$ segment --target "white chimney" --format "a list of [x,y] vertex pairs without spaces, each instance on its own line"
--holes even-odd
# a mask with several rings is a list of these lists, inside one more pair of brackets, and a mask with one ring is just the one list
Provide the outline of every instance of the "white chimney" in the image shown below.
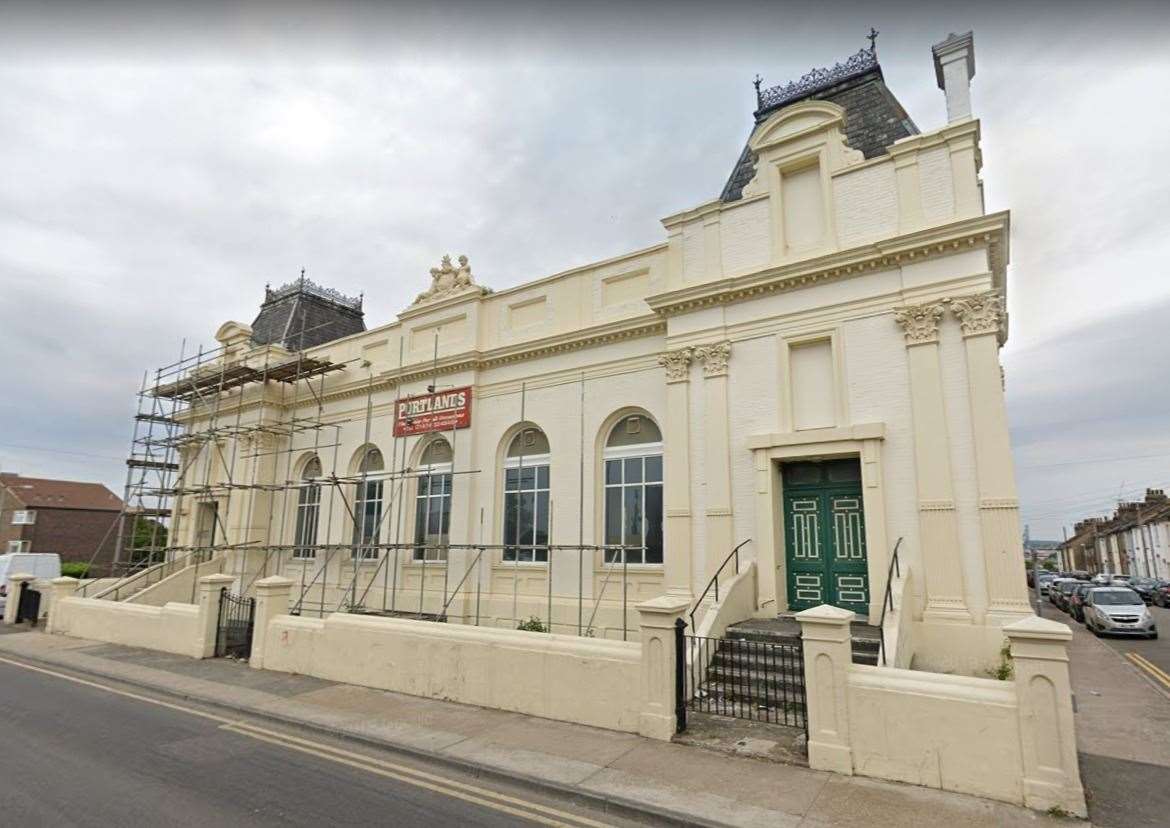
[[971,117],[970,83],[975,74],[973,33],[970,31],[962,35],[950,34],[946,40],[933,46],[932,50],[938,86],[945,92],[948,122],[954,122]]

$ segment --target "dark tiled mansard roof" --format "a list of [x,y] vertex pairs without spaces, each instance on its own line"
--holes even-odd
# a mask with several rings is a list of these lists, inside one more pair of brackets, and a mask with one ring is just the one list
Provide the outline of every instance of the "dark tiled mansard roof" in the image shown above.
[[320,286],[303,277],[276,290],[266,289],[265,301],[252,325],[252,340],[258,344],[279,344],[292,351],[309,348],[365,330],[361,298],[346,297],[337,292]]
[[[798,81],[759,92],[753,132],[770,116],[784,107],[805,100],[826,100],[841,106],[845,111],[844,133],[847,145],[863,153],[866,159],[884,154],[887,147],[899,139],[920,133],[917,127],[886,85],[874,51],[863,49],[844,63],[827,70],[815,70]],[[738,201],[742,196],[742,191],[755,175],[755,158],[746,144],[721,194],[721,200],[725,202]]]

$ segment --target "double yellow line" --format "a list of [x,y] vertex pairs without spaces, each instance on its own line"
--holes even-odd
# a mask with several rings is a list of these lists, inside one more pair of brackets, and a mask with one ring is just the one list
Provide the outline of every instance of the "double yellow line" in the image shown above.
[[485,787],[465,783],[404,765],[346,750],[204,711],[64,673],[28,664],[22,661],[0,657],[0,662],[154,705],[218,722],[220,729],[346,766],[372,774],[511,815],[527,821],[560,828],[607,828],[607,824],[527,800],[506,795]]
[[1163,670],[1143,656],[1135,652],[1125,652],[1125,656],[1129,661],[1149,675],[1158,683],[1168,690],[1170,690],[1170,674]]

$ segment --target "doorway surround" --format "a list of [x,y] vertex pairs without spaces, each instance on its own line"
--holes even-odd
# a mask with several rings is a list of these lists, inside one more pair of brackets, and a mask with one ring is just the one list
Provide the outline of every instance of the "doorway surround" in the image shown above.
[[758,614],[762,617],[772,617],[788,610],[781,462],[856,457],[860,462],[870,593],[869,616],[875,623],[880,614],[891,550],[887,542],[885,505],[881,458],[881,444],[885,437],[885,424],[880,422],[782,433],[768,433],[749,436],[747,444],[754,458],[756,530],[759,577]]

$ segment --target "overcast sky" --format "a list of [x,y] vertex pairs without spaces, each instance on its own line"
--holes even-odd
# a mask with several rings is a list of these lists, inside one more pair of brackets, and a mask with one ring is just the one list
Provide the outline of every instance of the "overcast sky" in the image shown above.
[[389,322],[428,281],[427,272],[443,253],[468,253],[478,281],[499,289],[663,240],[660,217],[718,195],[750,128],[755,73],[771,86],[849,56],[873,24],[886,81],[924,132],[944,124],[944,100],[935,83],[929,47],[952,31],[975,31],[974,109],[983,126],[984,178],[989,210],[1012,210],[1011,338],[1003,353],[1024,516],[1034,537],[1060,537],[1060,528],[1153,484],[1170,484],[1170,390],[1166,323],[1170,316],[1170,213],[1167,15],[1154,3],[837,3],[823,13],[814,3],[534,3],[127,5],[0,4],[0,368],[0,470],[101,480],[120,494],[134,395],[143,370],[177,358],[181,342],[210,344],[221,321],[253,319],[267,283],[286,283],[304,266],[311,278],[347,293],[364,292],[367,325]]

